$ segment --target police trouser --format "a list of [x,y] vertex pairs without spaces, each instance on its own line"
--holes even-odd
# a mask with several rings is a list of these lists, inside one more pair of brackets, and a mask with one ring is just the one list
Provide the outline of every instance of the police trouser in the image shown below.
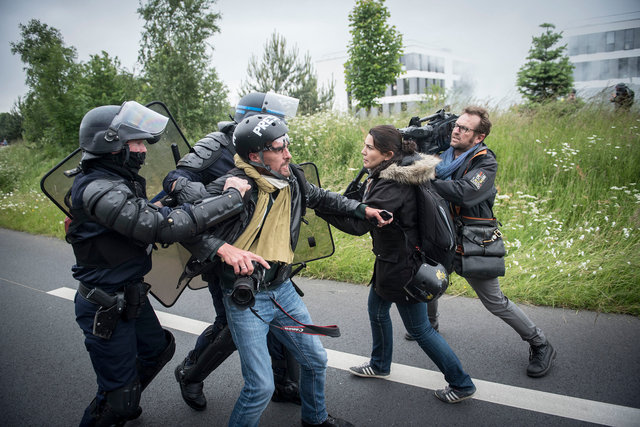
[[161,326],[153,309],[145,295],[138,317],[130,320],[119,320],[109,340],[93,335],[94,316],[98,309],[97,305],[76,294],[75,301],[76,320],[85,335],[85,345],[90,356],[93,367],[97,377],[98,389],[97,397],[99,401],[106,392],[117,390],[135,381],[138,377],[138,367],[154,365],[167,349],[169,338]]

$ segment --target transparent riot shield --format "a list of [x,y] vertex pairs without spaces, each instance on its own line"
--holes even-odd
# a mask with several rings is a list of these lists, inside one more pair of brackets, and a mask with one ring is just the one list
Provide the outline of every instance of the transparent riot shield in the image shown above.
[[[175,122],[165,105],[159,102],[153,102],[145,106],[170,118],[169,123],[160,141],[148,147],[148,152],[145,160],[145,164],[141,169],[140,173],[147,180],[147,193],[150,200],[162,193],[162,181],[168,173],[175,168],[178,160],[189,151],[190,147],[184,135]],[[178,281],[190,256],[189,252],[176,242],[175,244],[159,246],[153,253],[152,261],[153,265],[152,269],[145,277],[145,281],[151,285],[150,293],[164,306],[169,307],[175,303],[185,288],[185,284],[180,284]],[[189,286],[194,289],[199,289],[208,286],[199,276],[193,278]],[[150,156],[150,147],[152,147],[154,154]]]
[[[334,252],[335,248],[329,224],[324,220],[316,216],[313,210],[307,209],[304,219],[301,223],[300,234],[294,256],[293,266],[332,256]],[[317,167],[312,163],[302,163],[301,166],[308,181],[316,186],[321,187]]]

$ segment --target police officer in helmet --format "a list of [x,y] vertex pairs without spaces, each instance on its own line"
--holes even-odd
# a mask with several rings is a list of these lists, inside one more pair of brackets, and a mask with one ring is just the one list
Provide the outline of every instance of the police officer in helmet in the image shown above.
[[73,246],[76,262],[72,268],[73,276],[80,283],[75,299],[76,320],[85,335],[85,344],[97,377],[98,389],[96,396],[87,408],[81,421],[80,426],[122,425],[127,421],[138,417],[142,411],[139,405],[141,393],[174,354],[175,342],[171,333],[162,328],[147,297],[149,286],[143,278],[151,270],[151,249],[154,242],[167,243],[188,240],[220,221],[222,213],[237,212],[242,208],[242,197],[247,187],[241,180],[229,181],[222,197],[208,198],[195,205],[185,204],[174,209],[156,207],[147,200],[145,180],[138,173],[145,159],[148,144],[153,144],[160,139],[167,123],[167,118],[133,101],[129,101],[120,106],[100,106],[86,113],[80,125],[79,137],[82,159],[66,201],[72,216],[65,238]]

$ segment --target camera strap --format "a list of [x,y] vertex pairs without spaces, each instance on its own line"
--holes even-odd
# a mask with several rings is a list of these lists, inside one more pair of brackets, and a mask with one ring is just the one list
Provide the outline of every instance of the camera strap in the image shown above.
[[322,335],[332,337],[338,337],[341,335],[338,325],[329,325],[325,326],[311,325],[300,322],[285,311],[274,298],[270,296],[271,300],[278,309],[299,325],[299,326],[294,325],[282,326],[273,322],[267,323],[257,312],[253,307],[250,307],[251,312],[262,321],[269,324],[269,325],[284,331],[313,335]]

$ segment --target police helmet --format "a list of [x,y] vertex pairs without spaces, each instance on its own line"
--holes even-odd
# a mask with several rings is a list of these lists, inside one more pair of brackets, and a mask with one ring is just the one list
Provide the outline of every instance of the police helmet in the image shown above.
[[281,119],[285,119],[285,117],[295,117],[299,101],[298,99],[270,92],[266,93],[258,92],[251,92],[240,99],[236,107],[234,118],[235,123],[240,123],[244,118],[259,114],[266,114],[273,115]]
[[[249,159],[249,153],[260,153],[273,141],[288,133],[288,128],[284,121],[276,116],[260,114],[248,117],[242,120],[237,126],[233,135],[233,140],[237,154],[244,160],[254,165]],[[259,163],[258,166],[264,166]]]
[[419,268],[411,281],[404,286],[405,291],[412,297],[417,300],[423,302],[427,302],[435,300],[445,293],[449,283],[449,277],[445,268],[440,264],[428,258]]
[[628,87],[626,84],[622,83],[618,83],[617,85],[616,83],[615,89],[617,93],[626,94],[628,93]]
[[105,154],[121,151],[127,141],[142,139],[152,144],[158,141],[168,122],[168,118],[145,107],[134,101],[127,101],[120,106],[110,105],[97,107],[85,114],[80,125],[79,136],[79,145],[83,152],[82,160],[86,160],[99,157]]

